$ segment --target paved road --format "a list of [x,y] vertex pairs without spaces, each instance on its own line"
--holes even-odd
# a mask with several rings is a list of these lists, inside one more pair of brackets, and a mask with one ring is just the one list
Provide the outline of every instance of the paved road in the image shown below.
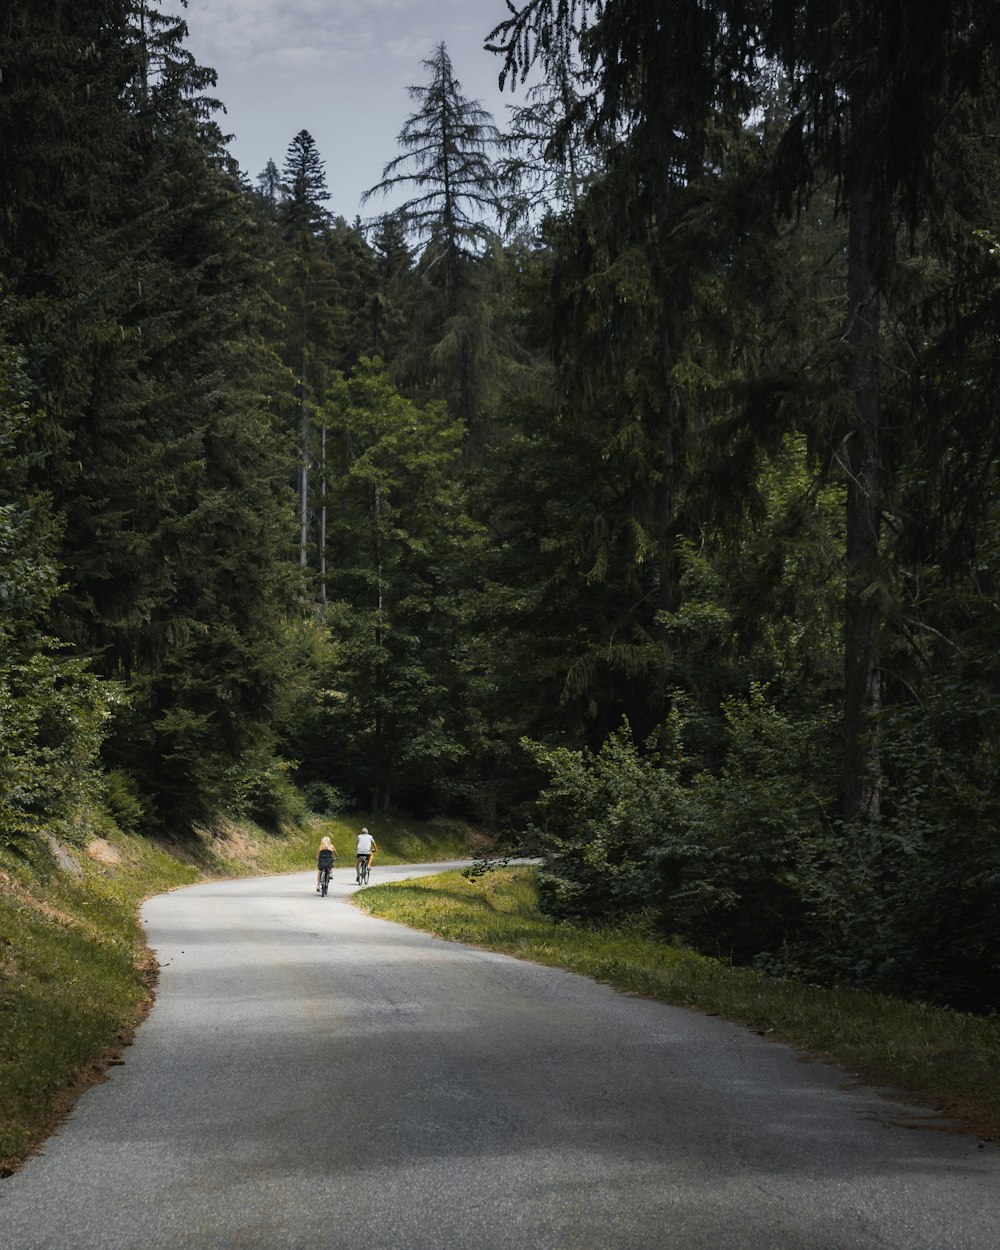
[[[441,941],[366,917],[344,901],[354,882],[340,869],[330,898],[314,895],[312,874],[200,885],[151,900],[143,917],[162,966],[157,1005],[109,1081],[88,1091],[63,1129],[16,1176],[0,1182],[0,1248],[10,1250],[665,1250],[996,1250],[1000,1242],[1000,1154],[966,1137],[897,1126],[906,1112],[869,1091],[844,1088],[845,1075],[724,1022],[617,993],[579,977]],[[382,867],[377,878],[413,872]]]

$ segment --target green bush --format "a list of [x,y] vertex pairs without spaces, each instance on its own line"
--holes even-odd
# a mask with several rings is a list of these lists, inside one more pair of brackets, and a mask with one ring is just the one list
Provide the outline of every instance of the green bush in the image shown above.
[[923,706],[887,713],[882,723],[883,818],[873,825],[839,827],[833,836],[813,843],[804,876],[806,898],[817,929],[826,939],[789,952],[792,961],[816,975],[969,1010],[1000,1008],[1000,793],[996,787],[1000,717],[992,693],[979,682],[948,680],[942,675],[925,689]]
[[309,811],[317,815],[332,817],[339,815],[348,809],[350,804],[343,792],[334,785],[321,781],[311,781],[302,786],[302,796]]
[[553,750],[525,741],[524,745],[538,766],[549,773],[551,781],[538,799],[539,820],[527,829],[526,840],[545,857],[539,877],[540,904],[547,914],[560,918],[599,919],[626,914],[647,906],[654,887],[650,879],[651,855],[663,840],[664,830],[685,820],[686,797],[675,768],[664,764],[655,750],[639,751],[627,722],[595,754],[561,748]]
[[725,702],[726,758],[720,771],[696,773],[687,788],[683,810],[687,819],[664,826],[652,859],[657,884],[654,900],[663,929],[680,934],[700,951],[748,963],[761,952],[775,950],[810,926],[803,875],[807,848],[825,836],[836,781],[830,761],[836,760],[832,717],[792,718],[772,705],[764,688],[754,685],[746,699],[730,699]]
[[763,687],[753,687],[747,699],[731,699],[725,704],[726,762],[718,772],[694,771],[683,750],[683,723],[677,715],[640,750],[626,723],[596,754],[531,747],[535,760],[552,778],[539,800],[540,821],[529,831],[546,859],[538,881],[541,906],[551,916],[598,920],[650,908],[660,930],[678,935],[702,951],[744,962],[797,936],[811,925],[802,873],[808,849],[824,836],[834,785],[831,766],[832,717],[795,721],[772,706]]

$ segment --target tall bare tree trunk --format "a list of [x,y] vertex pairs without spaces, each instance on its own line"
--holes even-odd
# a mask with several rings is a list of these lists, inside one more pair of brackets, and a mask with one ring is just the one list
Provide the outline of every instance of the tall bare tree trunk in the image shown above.
[[849,196],[848,289],[849,308],[846,336],[851,352],[849,387],[854,396],[854,412],[846,433],[847,499],[846,530],[844,760],[844,814],[847,819],[875,820],[880,812],[877,715],[881,704],[880,665],[880,634],[881,612],[878,589],[881,513],[879,478],[880,462],[880,400],[878,374],[880,299],[873,267],[875,232],[879,212],[875,194],[863,170],[865,91],[857,90],[852,101],[852,127],[855,152]]

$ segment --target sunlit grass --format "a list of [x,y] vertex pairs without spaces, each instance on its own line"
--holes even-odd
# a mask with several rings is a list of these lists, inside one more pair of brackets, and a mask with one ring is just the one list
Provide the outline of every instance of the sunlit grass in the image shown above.
[[117,838],[111,846],[119,861],[111,865],[77,853],[83,876],[77,877],[58,870],[41,849],[30,860],[7,855],[0,860],[0,1175],[18,1162],[37,1139],[70,1090],[105,1051],[126,1040],[152,994],[148,963],[135,911],[144,896],[195,880],[198,874],[142,840]]
[[895,1087],[957,1119],[981,1136],[1000,1141],[1000,1021],[902,1001],[850,989],[825,989],[771,978],[748,969],[739,969],[649,937],[640,930],[601,929],[553,922],[538,911],[533,868],[513,867],[470,878],[456,872],[370,888],[357,895],[358,904],[375,915],[461,941],[580,973],[633,993],[723,1016],[844,1066],[850,1073],[877,1085]]

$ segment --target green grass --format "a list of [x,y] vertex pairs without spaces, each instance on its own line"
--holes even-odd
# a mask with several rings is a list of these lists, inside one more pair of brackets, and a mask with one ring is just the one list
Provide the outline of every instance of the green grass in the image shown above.
[[82,876],[60,870],[44,842],[29,842],[22,855],[0,845],[0,1176],[12,1171],[46,1134],[83,1086],[99,1077],[131,1035],[152,999],[155,968],[147,954],[136,913],[143,898],[210,876],[243,876],[315,869],[318,839],[329,832],[343,862],[353,863],[354,838],[365,823],[377,838],[380,863],[431,861],[474,857],[467,826],[448,821],[416,822],[394,817],[335,820],[317,818],[306,827],[275,836],[252,826],[225,826],[192,842],[167,848],[102,827],[103,839],[89,841],[90,851],[72,848]]
[[941,1111],[980,1136],[1000,1142],[1000,1022],[850,989],[825,989],[774,979],[747,969],[739,969],[656,940],[638,930],[602,929],[553,922],[538,911],[533,868],[498,869],[470,879],[457,871],[401,883],[370,887],[357,896],[358,904],[373,914],[460,941],[577,972],[630,992],[725,1017],[841,1065],[866,1082],[897,1088],[921,1103]]
[[11,1170],[41,1136],[81,1082],[96,1077],[115,1046],[126,1042],[153,994],[151,972],[136,917],[137,905],[149,894],[195,880],[198,874],[146,841],[115,836],[101,843],[105,863],[77,851],[81,877],[58,870],[46,848],[34,845],[29,858],[0,853],[0,1176]]

